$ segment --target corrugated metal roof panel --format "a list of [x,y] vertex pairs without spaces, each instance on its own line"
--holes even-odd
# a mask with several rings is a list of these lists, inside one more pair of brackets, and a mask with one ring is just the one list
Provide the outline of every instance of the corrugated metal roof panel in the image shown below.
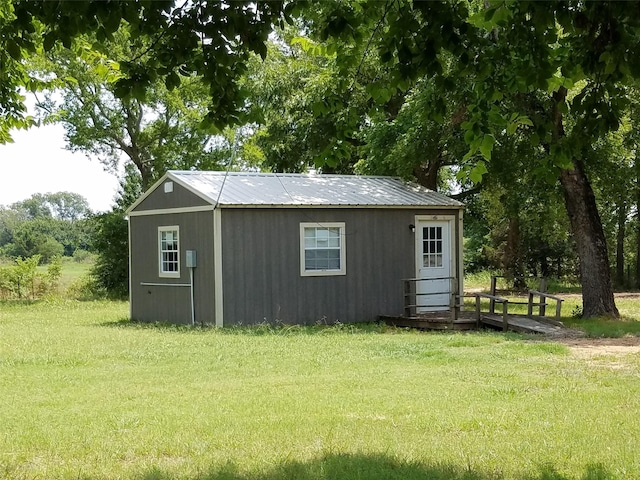
[[192,190],[208,198],[213,204],[247,206],[413,206],[462,207],[461,203],[446,196],[415,184],[407,183],[398,178],[388,177],[344,175],[295,174],[256,173],[250,172],[170,171],[169,175]]

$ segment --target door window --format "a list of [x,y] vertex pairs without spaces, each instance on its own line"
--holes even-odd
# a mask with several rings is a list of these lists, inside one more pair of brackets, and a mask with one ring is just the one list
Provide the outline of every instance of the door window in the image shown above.
[[423,227],[422,256],[423,267],[428,268],[443,268],[443,227],[439,226],[431,226],[429,227]]

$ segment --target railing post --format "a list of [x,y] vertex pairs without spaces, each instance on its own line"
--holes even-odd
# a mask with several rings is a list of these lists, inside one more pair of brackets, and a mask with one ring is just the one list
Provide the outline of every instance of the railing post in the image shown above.
[[560,322],[561,314],[562,300],[557,300],[556,307],[556,320]]
[[[491,277],[490,295],[495,296],[496,296],[497,284],[497,276],[493,275]],[[489,303],[489,312],[494,314],[495,310],[495,300],[492,298]]]
[[450,286],[450,308],[451,324],[451,328],[453,328],[453,324],[458,317],[457,291],[457,283],[455,277],[450,278],[451,285]]
[[411,316],[410,300],[411,296],[411,282],[408,280],[404,280],[404,310],[406,318]]
[[545,316],[546,312],[546,297],[540,295],[540,300],[539,315],[541,316]]
[[527,314],[528,316],[532,316],[533,314],[533,303],[534,295],[532,291],[530,290],[528,294],[528,303]]
[[508,302],[506,299],[503,303],[503,314],[502,312],[503,320],[503,329],[505,332],[508,331]]
[[476,325],[479,329],[480,323],[480,319],[481,313],[480,315],[481,307],[481,297],[478,295],[475,296],[476,300],[476,321],[477,325]]

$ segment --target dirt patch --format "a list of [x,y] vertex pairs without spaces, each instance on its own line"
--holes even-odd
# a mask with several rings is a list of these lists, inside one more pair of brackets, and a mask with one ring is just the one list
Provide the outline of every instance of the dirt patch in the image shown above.
[[572,354],[581,358],[590,358],[598,356],[616,356],[634,354],[640,353],[640,337],[628,336],[618,338],[558,338],[553,340],[568,346]]

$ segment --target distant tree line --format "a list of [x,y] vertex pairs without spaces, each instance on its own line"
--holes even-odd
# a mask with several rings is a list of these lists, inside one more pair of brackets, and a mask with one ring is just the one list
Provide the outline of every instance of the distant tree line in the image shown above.
[[7,259],[26,258],[38,256],[40,263],[48,264],[56,257],[78,257],[93,250],[95,227],[93,215],[85,198],[78,194],[69,192],[58,192],[56,193],[37,193],[26,199],[7,206],[0,206],[0,256]]

